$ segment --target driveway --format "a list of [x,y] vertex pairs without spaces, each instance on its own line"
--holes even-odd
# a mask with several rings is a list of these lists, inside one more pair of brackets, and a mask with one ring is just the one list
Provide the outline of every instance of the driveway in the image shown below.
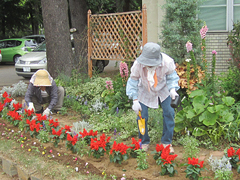
[[0,87],[7,86],[11,86],[13,84],[17,83],[21,80],[27,83],[29,82],[29,79],[26,79],[17,75],[15,71],[15,66],[12,64],[0,64]]
[[[28,83],[29,81],[29,79],[26,79],[22,77],[17,75],[15,71],[15,66],[12,64],[0,64],[0,88],[4,86],[11,86],[13,84],[18,83],[21,79],[24,82]],[[119,61],[116,67],[116,61],[110,61],[108,65],[108,66],[105,67],[104,72],[115,71],[113,70],[118,70]]]

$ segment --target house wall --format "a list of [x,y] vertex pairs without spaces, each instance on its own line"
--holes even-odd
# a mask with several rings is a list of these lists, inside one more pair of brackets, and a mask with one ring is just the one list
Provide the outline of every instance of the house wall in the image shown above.
[[[206,38],[206,57],[209,63],[210,63],[209,70],[211,70],[212,53],[212,49],[217,51],[216,62],[216,73],[219,74],[228,70],[228,64],[227,62],[231,56],[229,50],[227,46],[227,37],[228,33],[227,32],[223,33],[220,33],[208,32]],[[147,26],[148,42],[161,42],[161,39],[159,39],[159,35],[161,34],[161,23],[164,17],[164,9],[161,7],[165,4],[165,0],[142,0],[142,4],[146,4],[147,10]]]
[[218,51],[217,52],[216,59],[216,70],[215,68],[216,74],[219,74],[227,71],[229,66],[228,61],[231,57],[229,49],[227,46],[227,41],[228,33],[213,33],[209,32],[206,36],[206,58],[208,61],[209,65],[208,68],[210,72],[211,70],[212,52],[214,50]]

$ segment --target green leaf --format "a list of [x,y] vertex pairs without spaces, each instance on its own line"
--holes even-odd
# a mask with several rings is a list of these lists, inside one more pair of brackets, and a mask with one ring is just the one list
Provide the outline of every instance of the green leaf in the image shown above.
[[204,122],[202,123],[207,126],[214,125],[216,122],[217,116],[218,118],[217,114],[211,113],[208,111],[203,112],[200,116],[199,119],[200,122]]
[[171,166],[167,168],[168,172],[172,174],[174,170],[175,169]]
[[187,112],[186,117],[190,119],[196,116],[195,111],[193,109],[189,109]]
[[193,100],[193,107],[196,113],[197,114],[198,114],[202,113],[207,106],[208,106],[210,101],[208,101],[208,100],[205,96],[201,95],[200,96],[196,96]]
[[189,96],[191,98],[196,97],[194,96],[204,95],[205,97],[205,92],[202,90],[195,90],[194,92],[193,90]]
[[222,100],[227,106],[231,106],[235,103],[235,99],[231,97],[227,96],[228,97],[223,97]]
[[194,128],[193,133],[194,136],[202,136],[208,133],[203,129],[199,127],[198,128]]

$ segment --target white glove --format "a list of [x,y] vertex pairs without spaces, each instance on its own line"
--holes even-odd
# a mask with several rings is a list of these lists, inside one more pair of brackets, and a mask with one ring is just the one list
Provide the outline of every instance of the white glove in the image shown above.
[[138,116],[140,110],[141,112],[142,110],[141,106],[138,100],[134,100],[133,103],[132,108]]
[[174,100],[176,96],[180,96],[179,95],[176,91],[175,88],[172,88],[170,91],[170,97]]
[[50,112],[50,109],[48,108],[46,108],[43,113],[43,117],[44,115],[49,116]]
[[35,109],[33,103],[34,102],[29,102],[28,109],[26,110],[31,110],[35,111]]

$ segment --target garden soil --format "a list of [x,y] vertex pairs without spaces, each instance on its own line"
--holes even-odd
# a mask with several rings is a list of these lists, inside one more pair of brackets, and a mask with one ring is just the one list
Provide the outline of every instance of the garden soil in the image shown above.
[[[114,175],[120,180],[124,173],[127,180],[134,179],[157,180],[161,179],[178,180],[184,180],[186,175],[184,166],[180,166],[180,164],[187,163],[187,160],[183,158],[184,150],[182,146],[173,146],[176,154],[178,155],[175,161],[178,165],[175,169],[179,172],[173,176],[175,177],[169,177],[168,175],[162,176],[158,173],[162,170],[156,163],[151,152],[155,150],[156,144],[151,144],[148,153],[147,161],[149,166],[147,170],[136,170],[137,166],[137,161],[134,157],[129,159],[121,165],[110,162],[108,155],[105,155],[99,162],[93,157],[85,156],[81,157],[76,154],[73,154],[70,150],[66,149],[65,142],[59,143],[58,148],[54,147],[52,143],[43,144],[41,145],[37,139],[31,137],[28,132],[22,135],[28,139],[25,143],[24,148],[18,147],[11,147],[17,149],[23,153],[27,153],[30,157],[32,152],[30,152],[27,150],[33,146],[37,146],[40,152],[46,152],[44,155],[40,153],[40,157],[45,158],[45,162],[52,161],[56,161],[61,164],[66,166],[66,168],[74,168],[78,167],[78,172],[74,171],[74,173],[80,173],[86,175],[91,174],[95,174],[102,177],[107,174],[109,180],[112,179],[110,175]],[[199,156],[199,160],[204,160],[204,165],[208,170],[202,171],[202,177],[206,177],[210,179],[214,179],[214,174],[211,169],[206,160],[212,155],[217,158],[221,158],[223,155],[223,151],[214,151],[206,149],[201,149]],[[68,112],[68,115],[64,116],[60,114],[53,115],[53,119],[58,119],[60,126],[70,125],[70,127],[73,123],[81,120],[81,116],[73,112]],[[0,125],[0,131],[1,133],[9,129],[16,131],[18,131],[18,129],[12,125],[0,118],[0,123],[5,124],[5,126]],[[240,179],[240,175],[237,174],[236,170],[233,170],[234,174],[234,180]],[[130,145],[131,140],[130,138],[123,142]],[[0,140],[7,140],[7,136],[2,136]],[[21,98],[16,99],[20,102]],[[111,134],[107,134],[107,136],[111,136]],[[88,164],[86,167],[86,162]],[[50,154],[50,150],[52,151]]]

